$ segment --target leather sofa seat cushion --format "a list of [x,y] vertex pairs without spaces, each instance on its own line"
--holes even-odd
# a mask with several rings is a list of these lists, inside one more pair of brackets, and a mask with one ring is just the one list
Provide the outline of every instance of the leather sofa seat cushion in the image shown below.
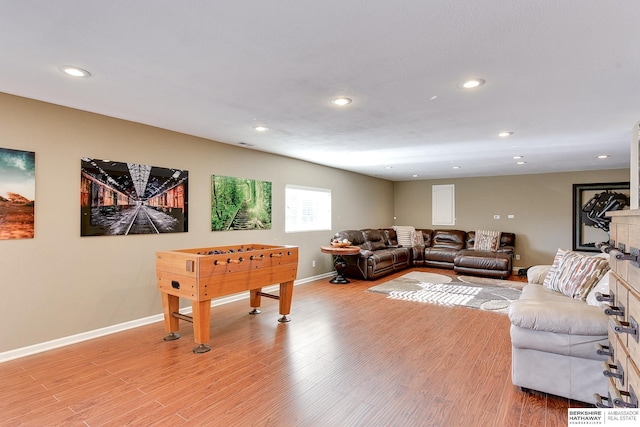
[[528,284],[523,289],[521,297],[509,306],[509,316],[511,323],[515,326],[536,331],[543,331],[560,334],[599,336],[607,336],[608,320],[601,307],[587,305],[584,301],[571,298],[537,284]]
[[498,252],[480,251],[466,249],[458,252],[455,257],[454,262],[455,266],[460,267],[473,268],[481,270],[497,270],[508,271],[510,267],[510,255]]
[[410,262],[411,258],[411,254],[412,252],[410,248],[400,247],[401,248],[390,249],[392,252],[394,257],[395,263],[399,263]]
[[607,356],[598,355],[596,351],[596,344],[607,345],[608,339],[606,334],[600,335],[587,335],[565,334],[552,332],[540,331],[519,327],[512,325],[510,330],[511,334],[511,340],[513,347],[521,349],[527,349],[587,359],[598,360],[605,360]]
[[434,247],[429,248],[425,248],[425,259],[428,259],[429,261],[450,263],[453,264],[455,257],[458,252],[458,249],[452,248]]
[[394,255],[392,250],[378,250],[373,252],[369,255],[368,262],[371,266],[375,264],[377,270],[378,269],[389,267],[392,267],[394,263]]

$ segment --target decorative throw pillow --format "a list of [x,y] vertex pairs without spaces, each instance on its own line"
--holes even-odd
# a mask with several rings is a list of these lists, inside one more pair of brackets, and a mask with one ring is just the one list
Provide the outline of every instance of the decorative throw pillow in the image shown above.
[[543,286],[547,288],[551,289],[550,285],[552,280],[558,280],[554,278],[558,273],[559,264],[564,257],[569,251],[564,249],[559,248],[555,256],[551,266],[543,282]]
[[421,230],[415,230],[412,234],[413,246],[424,246],[424,238]]
[[404,247],[413,247],[413,239],[412,234],[415,233],[415,228],[412,226],[391,226],[396,232],[398,244]]
[[474,246],[474,250],[481,251],[490,251],[495,252],[499,247],[500,243],[501,231],[480,230],[476,230],[475,235]]
[[575,299],[585,300],[591,289],[599,282],[603,275],[609,271],[609,263],[607,259],[600,257],[586,256],[573,252],[568,252],[561,258],[556,273],[550,278],[547,288],[564,294]]

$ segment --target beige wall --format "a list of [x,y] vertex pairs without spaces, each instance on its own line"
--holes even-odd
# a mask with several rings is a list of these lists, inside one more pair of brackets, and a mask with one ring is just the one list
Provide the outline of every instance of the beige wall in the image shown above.
[[[557,247],[571,247],[572,183],[629,181],[629,170],[408,182],[395,183],[292,159],[245,149],[138,124],[0,93],[0,147],[36,152],[36,227],[34,239],[0,241],[0,267],[3,296],[0,307],[4,319],[0,328],[0,353],[161,313],[160,295],[156,289],[154,255],[156,251],[184,248],[244,243],[291,244],[300,246],[298,280],[321,275],[332,271],[330,256],[319,253],[318,246],[326,243],[335,231],[352,228],[381,227],[397,223],[431,228],[431,184],[456,184],[456,229],[497,228],[518,233],[517,250],[522,256],[521,265],[548,262]],[[80,237],[80,157],[86,157],[177,168],[189,170],[189,232],[163,235]],[[268,180],[273,183],[273,229],[268,231],[210,232],[210,181],[213,174]],[[293,184],[329,188],[333,191],[333,231],[284,234],[284,184]],[[495,223],[492,214],[499,214],[504,218]],[[506,214],[514,214],[517,218],[507,221]],[[295,295],[291,314],[295,317]],[[317,268],[310,267],[313,260],[317,260]]]
[[[0,339],[0,352],[23,347],[161,313],[161,302],[155,279],[155,251],[243,243],[289,244],[300,246],[298,280],[332,271],[330,256],[319,253],[319,245],[327,243],[335,231],[349,228],[386,226],[391,223],[393,214],[393,186],[391,182],[279,156],[258,152],[138,124],[4,94],[0,94],[0,147],[36,152],[36,215],[34,239],[0,241],[0,264],[2,291]],[[86,157],[189,170],[189,232],[159,235],[80,237],[80,158]],[[213,174],[241,177],[271,181],[273,185],[273,208],[272,231],[211,232],[210,227],[210,182]],[[284,191],[285,183],[333,189],[333,231],[284,234]],[[310,267],[313,260],[317,260],[317,268]],[[292,317],[296,314],[293,298]]]
[[[396,182],[394,188],[396,225],[411,225],[422,228],[450,228],[466,230],[491,229],[516,233],[516,253],[521,256],[520,261],[514,261],[515,265],[521,267],[551,262],[558,248],[572,249],[573,184],[616,182],[629,182],[629,169],[614,170],[509,176]],[[431,220],[432,211],[431,194],[432,185],[455,184],[456,226],[433,226]],[[500,215],[500,220],[493,220],[494,215]],[[515,215],[513,219],[506,218],[510,214]]]

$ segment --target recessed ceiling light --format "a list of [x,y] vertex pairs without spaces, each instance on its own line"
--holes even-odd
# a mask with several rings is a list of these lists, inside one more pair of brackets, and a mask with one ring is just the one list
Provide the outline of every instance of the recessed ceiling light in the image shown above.
[[352,99],[345,97],[338,97],[331,100],[331,103],[338,106],[344,106],[350,104],[352,101]]
[[497,135],[500,137],[504,137],[502,138],[507,137],[513,135],[513,132],[509,131],[503,131],[505,132],[501,132]]
[[413,178],[416,178],[420,175],[415,174],[412,175]]
[[259,132],[263,132],[268,130],[269,128],[265,126],[259,125],[258,126],[254,126],[253,129]]
[[431,102],[432,101],[437,99],[439,97],[435,95],[431,97],[430,98]]
[[605,159],[611,157],[608,155],[600,155],[596,158],[601,159]]
[[523,158],[523,156],[513,156],[513,159],[519,159]]
[[519,165],[523,165],[527,163],[524,161],[518,161],[517,164]]
[[474,78],[458,84],[458,87],[466,89],[470,89],[478,87],[484,84],[485,80],[477,78]]
[[460,169],[460,166],[453,166],[452,169]]
[[386,166],[385,169],[391,169],[394,167],[390,166]]
[[59,70],[66,74],[70,76],[77,77],[90,77],[91,73],[83,69],[77,67],[64,65],[57,68],[59,69]]

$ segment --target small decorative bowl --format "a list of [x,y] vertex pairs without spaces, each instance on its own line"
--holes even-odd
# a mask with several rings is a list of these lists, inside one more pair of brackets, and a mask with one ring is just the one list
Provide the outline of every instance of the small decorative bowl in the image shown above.
[[351,246],[351,242],[340,242],[334,243],[336,242],[331,242],[331,245],[335,247],[346,247]]

